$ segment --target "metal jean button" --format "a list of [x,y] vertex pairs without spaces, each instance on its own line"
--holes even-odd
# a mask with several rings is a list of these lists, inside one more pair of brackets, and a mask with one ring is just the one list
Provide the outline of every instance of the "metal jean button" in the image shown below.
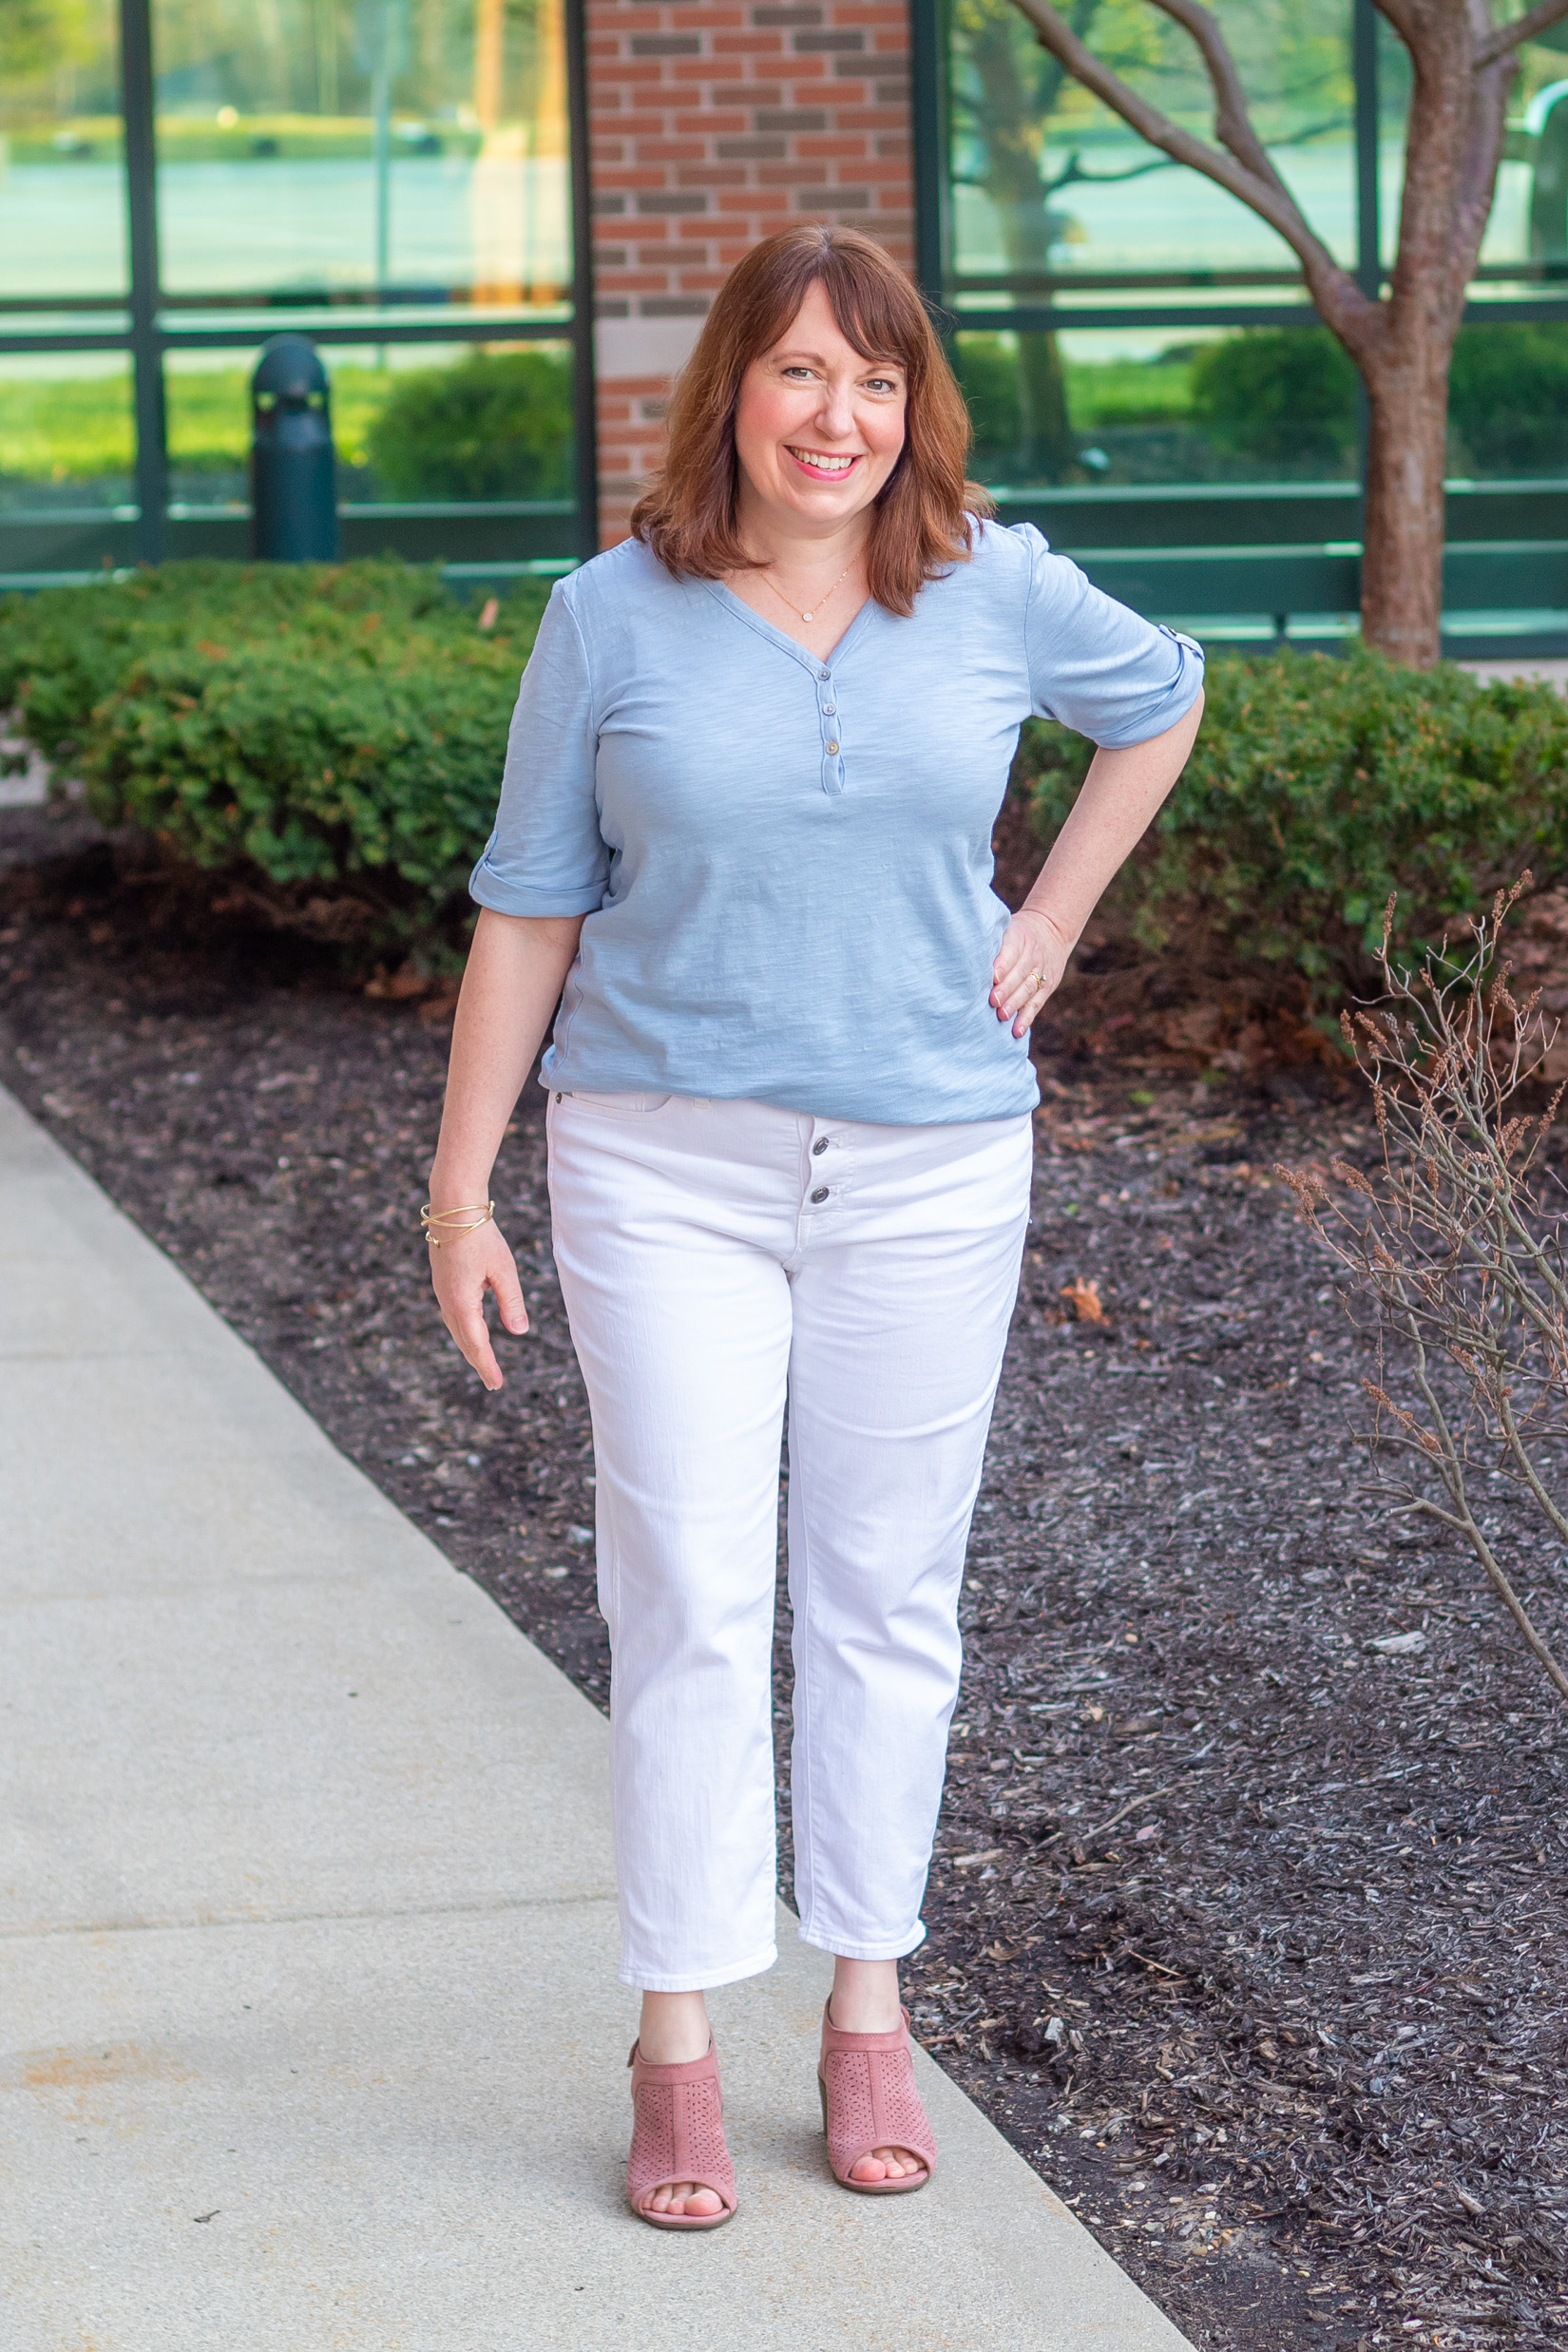
[[817,1139],[812,1147],[813,1156],[820,1156],[828,1147],[828,1138],[824,1137]]
[[813,1204],[819,1204],[829,1199],[829,1189],[825,1187],[816,1187],[810,1195]]

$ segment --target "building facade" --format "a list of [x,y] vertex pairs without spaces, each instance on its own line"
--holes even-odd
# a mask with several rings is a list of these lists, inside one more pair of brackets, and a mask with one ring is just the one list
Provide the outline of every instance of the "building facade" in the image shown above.
[[761,238],[804,218],[851,223],[877,238],[912,270],[915,260],[908,11],[903,0],[586,0],[587,114],[591,195],[601,537],[605,545],[623,535],[631,504],[658,457],[670,376],[688,354],[713,296],[737,258]]
[[[441,560],[460,583],[560,570],[619,537],[659,452],[670,383],[736,256],[783,222],[816,218],[864,226],[908,266],[932,302],[976,421],[976,468],[1007,518],[1034,520],[1116,594],[1219,641],[1333,642],[1354,624],[1363,439],[1353,371],[1313,319],[1292,256],[1245,206],[1145,145],[1044,56],[1012,0],[40,0],[0,24],[0,580],[21,585],[173,556],[247,551],[251,372],[271,334],[308,332],[331,375],[343,550]],[[1525,46],[1497,200],[1454,369],[1447,602],[1453,651],[1568,649],[1568,27]],[[1408,67],[1370,0],[1217,0],[1262,138],[1321,233],[1368,289],[1386,281],[1397,220]],[[1211,99],[1186,36],[1145,0],[1081,0],[1075,20],[1118,70],[1207,136]]]

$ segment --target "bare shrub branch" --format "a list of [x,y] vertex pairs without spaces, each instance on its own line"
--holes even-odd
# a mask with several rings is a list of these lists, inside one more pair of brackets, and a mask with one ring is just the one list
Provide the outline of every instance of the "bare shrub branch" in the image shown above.
[[1380,1476],[1377,1488],[1404,1515],[1427,1516],[1463,1538],[1558,1694],[1568,1701],[1568,1679],[1499,1557],[1496,1530],[1477,1515],[1472,1480],[1500,1472],[1535,1506],[1545,1536],[1568,1546],[1568,1508],[1553,1491],[1568,1479],[1568,1203],[1549,1196],[1543,1147],[1565,1091],[1559,1084],[1539,1109],[1520,1107],[1539,1085],[1557,1035],[1533,996],[1516,997],[1499,943],[1528,874],[1471,926],[1467,952],[1427,951],[1418,967],[1400,963],[1393,950],[1393,899],[1386,908],[1381,953],[1385,997],[1342,1017],[1342,1031],[1370,1089],[1383,1159],[1373,1177],[1341,1159],[1324,1169],[1280,1169],[1314,1235],[1351,1277],[1352,1303],[1367,1310],[1380,1346],[1381,1377],[1366,1381],[1374,1462],[1394,1456],[1404,1475]]

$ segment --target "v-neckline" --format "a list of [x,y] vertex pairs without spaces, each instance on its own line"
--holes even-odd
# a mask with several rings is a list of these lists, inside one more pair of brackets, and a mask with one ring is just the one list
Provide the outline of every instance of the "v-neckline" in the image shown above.
[[816,676],[830,674],[868,623],[868,617],[875,608],[875,600],[869,594],[829,653],[819,657],[777,627],[743,601],[722,581],[705,580],[701,583],[722,604],[769,641],[785,650]]

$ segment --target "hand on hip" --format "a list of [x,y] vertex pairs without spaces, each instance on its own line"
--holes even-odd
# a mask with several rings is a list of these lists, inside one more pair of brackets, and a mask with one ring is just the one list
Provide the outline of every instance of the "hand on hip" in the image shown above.
[[1026,907],[1012,916],[995,961],[989,1000],[1000,1020],[1011,1021],[1014,1037],[1023,1037],[1060,984],[1074,943],[1064,937],[1050,918]]

